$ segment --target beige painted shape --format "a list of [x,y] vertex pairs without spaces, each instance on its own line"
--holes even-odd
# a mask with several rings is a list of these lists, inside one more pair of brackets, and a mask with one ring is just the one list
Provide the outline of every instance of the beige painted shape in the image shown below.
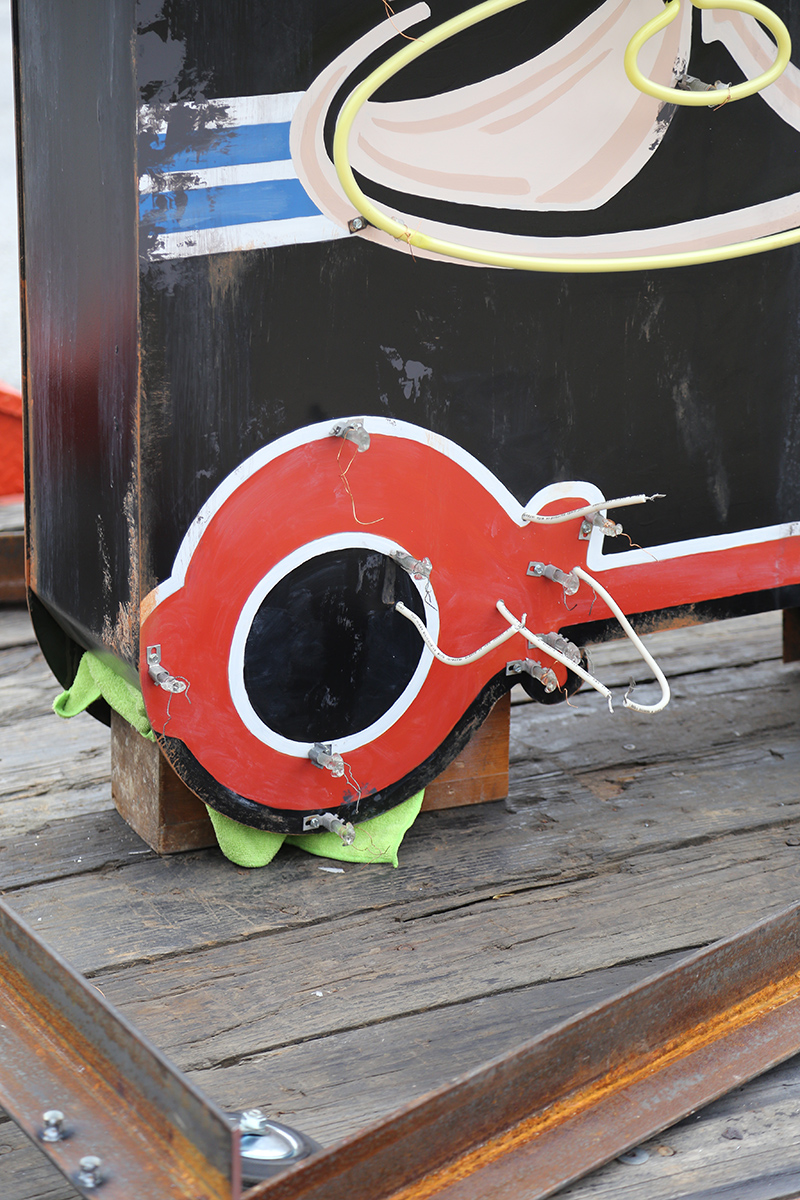
[[[554,257],[617,257],[665,254],[715,247],[800,226],[800,192],[739,210],[735,209],[714,216],[660,227],[649,227],[644,213],[641,228],[616,233],[566,237],[546,237],[509,234],[480,228],[466,228],[412,215],[417,188],[408,185],[409,209],[392,209],[392,215],[412,228],[433,237],[500,253]],[[338,56],[315,80],[298,105],[291,127],[291,154],[300,181],[323,213],[343,230],[357,212],[343,192],[325,146],[324,129],[328,110],[347,77],[369,56],[385,45],[387,58],[395,47],[399,30],[411,29],[431,14],[426,3],[418,3],[394,16],[392,23],[384,21]],[[406,243],[371,226],[357,237],[411,256]],[[453,269],[475,265],[416,248],[413,256],[447,262]],[[437,132],[433,117],[419,115],[418,133]],[[504,98],[497,95],[493,110],[484,114],[486,121],[503,119],[499,112]],[[435,117],[436,122],[455,120],[455,113]],[[472,111],[461,108],[460,118],[473,119]],[[496,198],[484,204],[500,205]],[[649,5],[643,19],[651,15]]]
[[[624,51],[632,35],[661,8],[661,0],[607,0],[565,38],[541,54],[500,75],[432,97],[387,103],[368,102],[356,118],[351,146],[352,166],[367,178],[395,190],[457,203],[534,211],[592,209],[604,204],[639,172],[656,149],[671,119],[657,100],[639,93],[629,82],[623,68]],[[643,71],[662,84],[672,85],[688,59],[691,28],[691,6],[687,6],[663,35],[648,42],[639,57]]]

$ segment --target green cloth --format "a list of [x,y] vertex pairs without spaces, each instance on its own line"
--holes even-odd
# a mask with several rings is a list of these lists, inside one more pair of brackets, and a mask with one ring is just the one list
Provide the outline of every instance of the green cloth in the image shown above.
[[82,712],[91,704],[102,696],[109,706],[146,738],[155,742],[155,737],[147,715],[141,691],[121,675],[108,660],[101,659],[97,654],[88,651],[82,656],[73,685],[57,697],[53,704],[54,713],[63,718],[70,718]]
[[238,865],[250,868],[263,867],[271,861],[284,842],[320,856],[347,862],[388,863],[398,867],[397,852],[405,834],[418,816],[424,796],[424,789],[388,812],[363,822],[355,827],[355,841],[347,847],[336,834],[330,832],[291,836],[260,830],[241,824],[207,806],[220,848],[225,857]]

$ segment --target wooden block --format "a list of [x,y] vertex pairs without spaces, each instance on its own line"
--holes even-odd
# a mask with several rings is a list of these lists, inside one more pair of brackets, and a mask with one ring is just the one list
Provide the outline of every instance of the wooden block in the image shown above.
[[25,602],[26,596],[24,539],[22,531],[0,532],[0,602],[9,603]]
[[800,661],[800,608],[783,609],[783,663]]
[[463,751],[438,778],[427,786],[422,811],[469,805],[505,798],[508,794],[509,762],[510,693],[506,693],[495,705],[486,720]]
[[204,805],[180,780],[162,754],[157,744],[147,740],[117,714],[112,712],[111,722],[111,767],[113,800],[119,813],[145,842],[160,855],[216,845],[216,838]]
[[[117,714],[112,713],[111,738],[112,796],[118,812],[142,839],[160,855],[216,845],[216,839],[204,805],[180,780],[155,744],[143,738]],[[475,804],[503,798],[508,794],[508,763],[510,698],[507,694],[496,705],[464,751],[426,790],[423,811]]]

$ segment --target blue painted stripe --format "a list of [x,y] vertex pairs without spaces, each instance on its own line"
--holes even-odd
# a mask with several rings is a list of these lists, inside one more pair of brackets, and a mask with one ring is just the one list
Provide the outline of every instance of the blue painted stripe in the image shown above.
[[169,233],[319,215],[319,209],[314,205],[298,179],[264,181],[247,184],[144,195],[140,197],[140,221],[149,228],[160,233]]
[[289,138],[290,122],[243,126],[211,132],[204,134],[205,144],[196,148],[183,148],[170,154],[166,148],[166,137],[163,133],[154,138],[150,145],[155,161],[151,160],[149,153],[145,165],[150,169],[165,171],[187,171],[251,163],[286,160],[291,158]]

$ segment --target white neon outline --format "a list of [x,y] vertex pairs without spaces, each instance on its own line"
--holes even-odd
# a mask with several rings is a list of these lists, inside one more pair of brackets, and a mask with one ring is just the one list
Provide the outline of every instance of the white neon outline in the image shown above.
[[[244,652],[251,625],[264,598],[290,572],[311,559],[335,550],[355,547],[378,551],[388,557],[396,552],[409,553],[406,549],[390,539],[366,533],[345,532],[326,536],[308,543],[292,552],[274,566],[258,583],[246,601],[239,616],[231,644],[228,665],[228,683],[232,701],[240,718],[246,727],[259,741],[288,756],[305,759],[314,743],[287,739],[266,725],[257,715],[250,702],[244,683]],[[419,662],[406,688],[386,712],[368,727],[346,737],[331,741],[333,753],[345,754],[371,742],[391,728],[413,703],[425,682],[434,657],[424,643]],[[429,631],[435,642],[439,634],[439,612],[432,586],[427,579],[417,579],[412,575],[411,580],[420,595],[428,621]]]
[[[301,428],[279,438],[256,451],[235,468],[218,486],[204,504],[187,530],[176,555],[171,575],[151,592],[145,610],[149,614],[165,599],[183,586],[190,562],[208,524],[233,493],[257,472],[282,455],[309,443],[332,437],[334,426],[361,419],[368,433],[402,438],[431,448],[461,466],[491,495],[513,523],[521,528],[535,528],[522,519],[523,512],[537,512],[554,500],[581,498],[591,504],[607,499],[596,485],[583,481],[567,481],[550,484],[540,489],[525,505],[521,505],[491,471],[458,444],[443,436],[407,422],[384,417],[355,415],[336,417]],[[594,528],[587,544],[586,567],[595,572],[605,572],[619,568],[696,555],[800,536],[799,520],[759,528],[680,541],[604,555],[604,538],[599,528]],[[654,479],[651,486],[666,491],[666,480]]]

